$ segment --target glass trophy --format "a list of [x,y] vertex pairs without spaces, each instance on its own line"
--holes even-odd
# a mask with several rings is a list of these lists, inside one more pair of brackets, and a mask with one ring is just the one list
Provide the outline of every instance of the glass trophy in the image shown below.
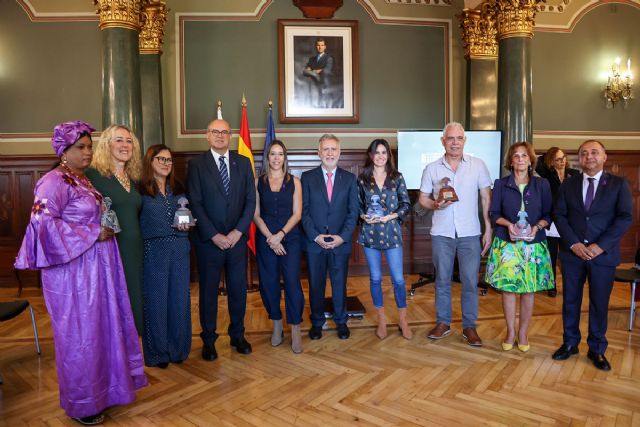
[[518,212],[518,220],[515,225],[516,231],[516,235],[512,236],[512,240],[522,240],[529,241],[533,240],[534,236],[530,236],[531,231],[531,227],[528,221],[527,222],[528,216],[526,212],[522,210]]
[[190,227],[195,225],[195,221],[190,210],[185,206],[188,204],[188,200],[184,197],[180,197],[177,202],[179,207],[176,211],[173,222],[172,227],[177,228],[182,225],[185,225]]
[[455,202],[459,201],[458,196],[454,188],[449,185],[451,179],[447,177],[443,177],[440,183],[441,185],[436,201],[439,203],[448,202]]
[[101,226],[103,226],[111,229],[114,233],[118,233],[122,230],[119,223],[116,213],[111,209],[112,201],[110,197],[104,197],[103,202],[103,212],[101,218]]
[[372,219],[376,218],[380,218],[384,216],[384,212],[382,207],[380,204],[380,196],[376,195],[371,195],[371,202],[368,208],[366,213],[367,217]]

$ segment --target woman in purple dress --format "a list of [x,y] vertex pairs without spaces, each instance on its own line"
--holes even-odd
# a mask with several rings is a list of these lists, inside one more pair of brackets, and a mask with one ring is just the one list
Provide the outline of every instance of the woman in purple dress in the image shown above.
[[60,404],[68,416],[85,425],[100,424],[104,418],[102,411],[111,406],[128,404],[135,400],[135,390],[147,385],[141,351],[135,327],[119,252],[111,230],[101,226],[102,196],[91,184],[84,174],[92,159],[92,142],[90,134],[95,130],[83,121],[61,123],[55,127],[52,142],[54,150],[60,158],[60,164],[40,179],[34,188],[35,198],[29,223],[14,266],[18,269],[41,269],[42,285],[45,303],[51,318],[60,391]]

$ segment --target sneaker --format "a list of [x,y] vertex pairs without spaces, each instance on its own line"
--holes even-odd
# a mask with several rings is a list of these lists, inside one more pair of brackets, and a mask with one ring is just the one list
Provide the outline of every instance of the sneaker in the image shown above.
[[450,334],[451,332],[450,326],[443,323],[437,323],[435,327],[430,331],[427,337],[430,339],[437,340],[444,338]]
[[476,328],[467,328],[463,329],[463,337],[467,342],[470,346],[478,347],[482,346],[482,341],[477,333]]

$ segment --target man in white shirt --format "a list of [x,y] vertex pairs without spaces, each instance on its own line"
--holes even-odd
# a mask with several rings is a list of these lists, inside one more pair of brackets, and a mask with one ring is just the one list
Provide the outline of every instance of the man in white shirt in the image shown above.
[[[446,153],[439,159],[427,165],[423,172],[419,202],[424,208],[434,210],[431,229],[433,261],[436,275],[436,299],[437,325],[429,332],[428,337],[435,340],[444,338],[451,333],[450,325],[452,320],[451,297],[451,281],[456,253],[458,257],[462,285],[461,298],[463,325],[463,337],[470,346],[481,346],[482,342],[476,330],[476,323],[478,315],[478,298],[477,285],[481,257],[490,247],[492,234],[491,223],[488,214],[491,196],[491,180],[487,167],[481,159],[463,153],[466,140],[463,127],[460,123],[452,122],[445,126],[441,140]],[[452,186],[459,200],[455,201],[438,200],[440,189],[446,185]],[[485,230],[481,240],[481,229],[478,214],[478,194],[480,194]]]

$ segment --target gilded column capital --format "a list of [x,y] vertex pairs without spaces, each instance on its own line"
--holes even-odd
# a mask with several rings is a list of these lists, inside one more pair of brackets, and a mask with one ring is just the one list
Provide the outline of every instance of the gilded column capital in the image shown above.
[[141,54],[161,54],[164,34],[164,26],[167,20],[167,14],[169,10],[166,6],[165,0],[151,0],[143,5],[140,18],[141,22],[141,30],[139,40],[139,49]]
[[495,0],[495,6],[497,13],[497,34],[498,40],[510,37],[523,37],[532,38],[538,4],[543,2],[543,0]]
[[496,59],[498,52],[498,45],[496,37],[497,31],[495,9],[491,7],[484,6],[480,9],[464,9],[462,14],[458,15],[462,32],[462,38],[466,59]]
[[147,0],[93,0],[93,3],[98,7],[96,12],[99,16],[100,20],[99,26],[101,30],[108,28],[125,28],[140,31],[140,16],[141,4],[147,2]]

